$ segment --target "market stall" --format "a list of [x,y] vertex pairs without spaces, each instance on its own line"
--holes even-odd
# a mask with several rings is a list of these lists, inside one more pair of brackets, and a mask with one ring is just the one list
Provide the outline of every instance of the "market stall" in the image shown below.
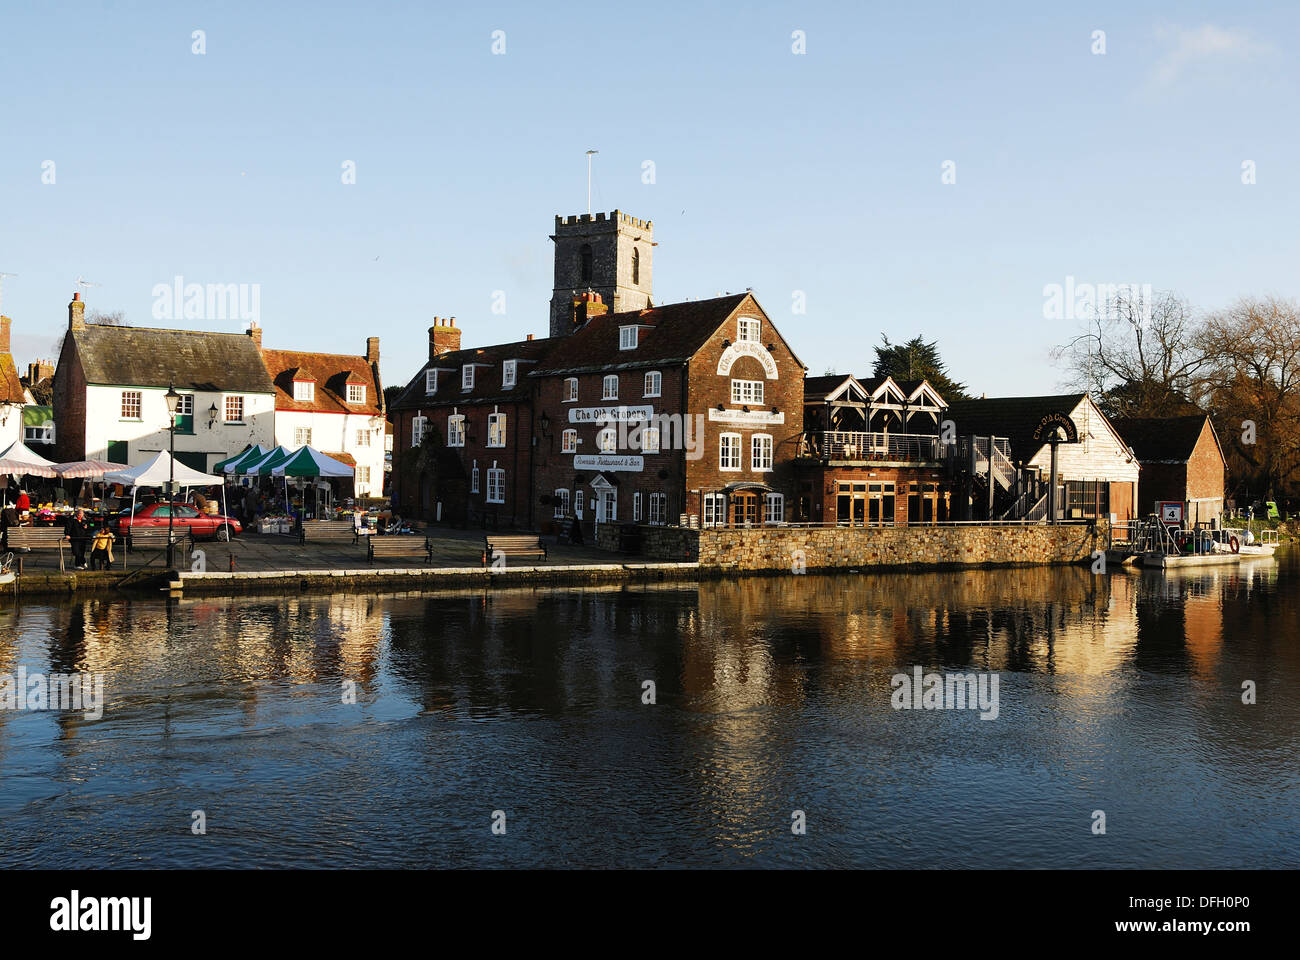
[[[282,476],[286,478],[293,477],[304,481],[308,479],[324,480],[342,478],[350,478],[354,476],[354,468],[306,444],[297,450],[287,459],[272,467],[270,472],[274,476]],[[316,493],[317,501],[312,510],[312,515],[317,517],[321,515],[319,499],[321,487],[319,483],[313,485],[312,489]],[[325,484],[325,490],[330,491],[329,485]],[[306,507],[304,490],[304,513]]]
[[[165,487],[172,483],[183,488],[218,485],[222,486],[222,513],[227,517],[224,477],[201,473],[178,461],[173,461],[168,451],[163,450],[143,465],[104,474],[104,480],[109,483],[119,483],[132,489],[132,516],[135,512],[137,491],[141,487]],[[169,495],[175,497],[175,489],[169,489]]]

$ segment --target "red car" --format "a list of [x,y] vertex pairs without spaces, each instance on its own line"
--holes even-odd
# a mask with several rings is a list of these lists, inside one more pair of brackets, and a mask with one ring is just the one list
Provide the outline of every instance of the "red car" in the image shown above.
[[242,532],[241,524],[235,519],[222,515],[202,514],[191,504],[177,502],[138,505],[133,515],[125,511],[116,519],[115,527],[119,536],[128,536],[133,529],[167,529],[169,522],[169,514],[174,528],[179,534],[188,531],[195,538],[211,538],[225,542]]

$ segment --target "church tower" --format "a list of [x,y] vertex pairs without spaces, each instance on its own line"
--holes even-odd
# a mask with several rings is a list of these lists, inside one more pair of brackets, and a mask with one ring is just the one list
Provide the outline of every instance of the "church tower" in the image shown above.
[[575,328],[575,318],[582,314],[574,305],[581,303],[585,292],[595,292],[612,313],[639,310],[651,305],[652,283],[653,225],[616,210],[611,213],[587,214],[555,218],[555,277],[550,319],[550,337],[568,336]]

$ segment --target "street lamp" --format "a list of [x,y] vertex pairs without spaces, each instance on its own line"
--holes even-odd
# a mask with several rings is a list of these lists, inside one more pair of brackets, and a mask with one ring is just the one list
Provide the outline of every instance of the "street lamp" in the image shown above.
[[169,383],[169,388],[164,398],[166,402],[169,415],[169,431],[170,437],[169,444],[168,523],[167,566],[169,571],[174,567],[174,538],[173,534],[175,505],[174,501],[175,451],[175,417],[179,402],[180,396],[174,389],[174,385]]

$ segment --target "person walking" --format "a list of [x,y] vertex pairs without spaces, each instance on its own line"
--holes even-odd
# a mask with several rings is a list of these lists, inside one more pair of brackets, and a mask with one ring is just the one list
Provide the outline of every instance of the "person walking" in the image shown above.
[[86,570],[86,552],[91,536],[92,528],[85,516],[83,508],[77,507],[73,517],[68,520],[65,526],[65,539],[71,541],[75,570]]

